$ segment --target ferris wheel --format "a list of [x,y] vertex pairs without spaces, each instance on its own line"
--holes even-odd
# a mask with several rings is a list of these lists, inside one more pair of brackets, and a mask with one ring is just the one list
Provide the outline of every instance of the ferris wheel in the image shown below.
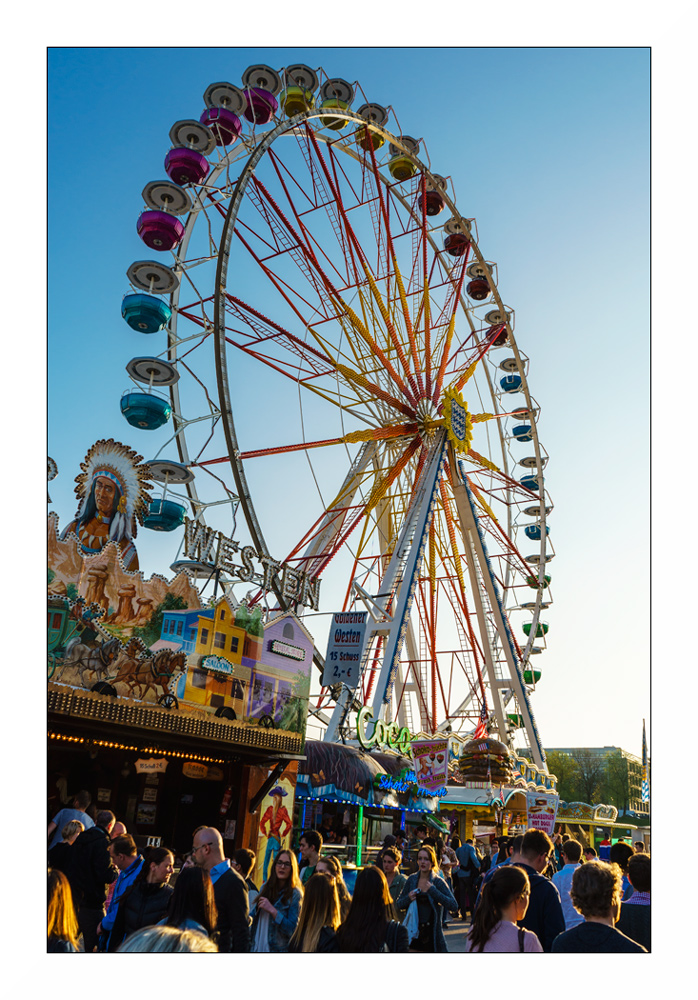
[[[130,264],[122,315],[157,347],[127,363],[131,383],[120,404],[130,425],[153,436],[151,471],[164,488],[144,524],[171,531],[189,519],[247,543],[267,566],[290,567],[321,583],[319,604],[303,607],[281,573],[216,576],[232,598],[297,612],[316,639],[316,689],[311,691],[311,711],[329,740],[352,738],[360,706],[372,705],[373,715],[418,731],[471,733],[485,710],[491,734],[529,751],[543,769],[546,760],[531,706],[548,625],[542,617],[550,602],[550,502],[542,475],[548,458],[537,434],[538,405],[528,388],[529,360],[514,340],[514,311],[499,297],[497,265],[480,251],[475,220],[459,212],[450,177],[432,171],[423,140],[403,134],[394,110],[369,101],[359,85],[298,64],[278,70],[253,65],[238,86],[219,81],[206,88],[203,114],[173,123],[163,179],[146,183],[137,233],[155,256]],[[330,671],[321,654],[330,612],[363,612],[367,633],[354,676]],[[213,575],[210,560],[176,560],[203,582]]]

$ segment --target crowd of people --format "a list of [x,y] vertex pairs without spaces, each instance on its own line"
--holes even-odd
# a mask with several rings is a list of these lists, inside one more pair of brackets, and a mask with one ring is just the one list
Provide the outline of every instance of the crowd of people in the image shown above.
[[81,792],[70,809],[61,811],[49,828],[48,873],[48,952],[157,952],[440,953],[448,951],[445,929],[451,919],[462,921],[466,952],[644,952],[650,950],[650,856],[642,844],[617,843],[609,847],[608,860],[600,860],[595,850],[570,837],[551,837],[533,828],[514,838],[493,840],[481,854],[470,839],[432,837],[425,826],[415,828],[409,840],[403,832],[386,836],[373,864],[358,870],[350,893],[338,857],[324,851],[320,830],[303,831],[298,853],[280,848],[271,860],[266,879],[259,887],[251,880],[257,857],[250,849],[238,849],[227,859],[220,830],[201,826],[193,832],[192,845],[173,883],[176,855],[166,847],[153,847],[141,854],[134,839],[110,810],[98,810],[88,825],[80,816],[90,803]]

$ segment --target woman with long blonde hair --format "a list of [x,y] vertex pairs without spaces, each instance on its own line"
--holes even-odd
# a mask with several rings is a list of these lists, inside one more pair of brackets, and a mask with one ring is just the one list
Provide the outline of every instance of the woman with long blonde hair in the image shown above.
[[289,943],[288,951],[301,953],[334,952],[338,950],[335,936],[335,932],[341,921],[336,877],[326,871],[316,872],[309,879],[304,888],[304,893],[298,925]]
[[251,931],[252,951],[260,952],[286,952],[291,938],[297,927],[303,893],[303,888],[299,875],[297,861],[293,853],[287,850],[281,850],[277,854],[269,877],[262,887],[251,907],[252,921]]
[[334,877],[338,897],[339,901],[341,922],[345,920],[352,902],[352,897],[348,890],[343,878],[343,871],[340,863],[336,857],[332,855],[320,857],[316,865],[315,873],[326,872]]
[[73,903],[70,885],[64,873],[57,869],[48,869],[48,953],[70,953],[77,952],[78,925]]

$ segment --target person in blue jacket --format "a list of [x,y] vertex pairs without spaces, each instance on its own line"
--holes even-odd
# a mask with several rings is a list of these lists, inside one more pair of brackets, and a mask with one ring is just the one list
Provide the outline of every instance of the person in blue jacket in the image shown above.
[[132,836],[126,834],[114,838],[110,844],[109,851],[113,862],[119,872],[107,911],[96,930],[100,937],[99,950],[106,951],[120,901],[124,893],[134,882],[141,870],[143,863],[143,857],[139,854],[134,840]]
[[289,850],[281,850],[276,856],[271,874],[262,887],[251,908],[253,914],[251,931],[252,951],[287,952],[289,942],[296,929],[299,919],[303,891],[295,856]]

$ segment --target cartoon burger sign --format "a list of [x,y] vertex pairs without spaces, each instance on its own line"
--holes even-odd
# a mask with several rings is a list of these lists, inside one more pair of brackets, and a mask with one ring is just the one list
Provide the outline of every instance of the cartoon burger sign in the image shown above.
[[557,794],[548,794],[535,791],[527,792],[527,827],[541,830],[551,836],[553,836],[559,799]]

